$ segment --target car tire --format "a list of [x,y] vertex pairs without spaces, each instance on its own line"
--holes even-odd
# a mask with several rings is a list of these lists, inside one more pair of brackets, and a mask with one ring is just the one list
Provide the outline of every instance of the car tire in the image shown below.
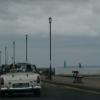
[[0,92],[0,97],[5,97],[5,92],[0,91],[2,92]]
[[41,92],[40,89],[36,89],[35,91],[34,89],[34,93],[36,96],[40,96]]
[[12,93],[7,93],[8,96],[12,96]]

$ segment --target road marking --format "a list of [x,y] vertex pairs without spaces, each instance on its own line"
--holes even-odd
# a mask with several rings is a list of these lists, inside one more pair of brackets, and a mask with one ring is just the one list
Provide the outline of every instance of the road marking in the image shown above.
[[78,91],[89,93],[95,94],[99,94],[100,96],[100,92],[98,92],[90,90],[82,89],[69,86],[59,85],[47,83],[48,84],[51,86],[55,87],[59,86],[59,88],[64,88],[73,90]]
[[53,87],[57,87],[57,85],[48,83],[45,83],[45,86],[48,86],[49,85]]
[[65,86],[62,86],[63,89],[63,87],[67,89],[72,89],[78,91],[84,92],[88,93],[86,92],[94,94],[99,94],[100,96],[100,92],[92,91],[93,90],[88,90],[77,88]]

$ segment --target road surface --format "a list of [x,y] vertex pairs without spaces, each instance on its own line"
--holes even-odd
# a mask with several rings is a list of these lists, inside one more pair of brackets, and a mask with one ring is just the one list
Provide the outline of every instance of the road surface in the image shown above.
[[17,95],[9,96],[1,98],[0,99],[1,100],[100,100],[100,94],[89,93],[89,92],[78,91],[64,87],[57,86],[48,84],[45,83],[43,86],[42,93],[40,97],[29,94],[30,95]]

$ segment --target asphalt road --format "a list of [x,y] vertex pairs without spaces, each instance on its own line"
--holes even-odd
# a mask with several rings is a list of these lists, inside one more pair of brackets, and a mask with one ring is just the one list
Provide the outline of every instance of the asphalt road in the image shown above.
[[9,96],[2,98],[0,98],[0,100],[100,100],[100,94],[89,93],[87,92],[78,91],[71,89],[70,89],[63,87],[56,86],[48,84],[44,84],[43,87],[42,92],[40,97],[30,94],[26,95],[17,95]]

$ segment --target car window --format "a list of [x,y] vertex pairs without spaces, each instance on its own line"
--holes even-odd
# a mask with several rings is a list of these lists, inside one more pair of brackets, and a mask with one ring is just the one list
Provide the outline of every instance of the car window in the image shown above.
[[21,65],[17,67],[15,68],[17,68],[17,72],[36,72],[36,70],[35,66],[28,64],[26,65]]
[[13,66],[12,64],[6,71],[6,73],[13,72],[38,72],[36,70],[36,66],[35,65],[27,64],[17,64]]

